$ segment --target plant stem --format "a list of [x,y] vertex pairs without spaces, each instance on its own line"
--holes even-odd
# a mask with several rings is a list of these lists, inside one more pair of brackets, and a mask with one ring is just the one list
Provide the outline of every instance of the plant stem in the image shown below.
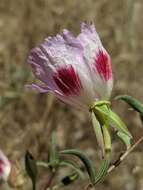
[[143,141],[143,136],[139,138],[134,145],[133,145],[123,154],[115,161],[113,165],[112,164],[108,170],[108,174],[109,173],[113,170],[118,166],[120,165],[120,164],[128,155],[130,153]]

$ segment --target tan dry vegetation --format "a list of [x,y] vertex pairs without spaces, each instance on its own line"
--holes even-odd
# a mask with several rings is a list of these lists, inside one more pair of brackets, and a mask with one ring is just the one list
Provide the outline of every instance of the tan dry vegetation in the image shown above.
[[[79,24],[85,20],[89,21],[91,20],[95,22],[97,30],[107,50],[111,54],[115,79],[113,93],[113,97],[120,94],[130,94],[137,98],[143,102],[143,91],[142,87],[143,83],[143,76],[142,78],[143,69],[143,4],[142,0],[85,0],[18,0],[0,0],[0,147],[9,155],[11,159],[18,159],[22,161],[25,152],[28,148],[34,154],[36,158],[46,158],[51,130],[56,128],[58,142],[61,149],[66,148],[78,148],[85,151],[91,158],[95,158],[97,154],[95,137],[92,131],[90,119],[87,115],[57,101],[53,96],[47,95],[39,95],[32,92],[25,91],[24,86],[26,83],[30,83],[33,79],[30,69],[26,63],[27,56],[30,49],[41,42],[46,36],[53,35],[65,28],[72,30],[75,34],[79,32]],[[142,190],[143,186],[143,160],[142,145],[119,167],[119,170],[114,171],[102,184],[98,186],[98,190],[102,189],[131,190]],[[138,115],[134,112],[129,112],[125,104],[115,101],[112,97],[113,109],[120,114],[129,126],[135,138],[139,137],[143,132]],[[75,189],[81,190],[87,181],[76,183],[66,189]],[[117,154],[120,145],[115,136],[113,139],[113,154]],[[24,188],[28,189],[29,185]]]

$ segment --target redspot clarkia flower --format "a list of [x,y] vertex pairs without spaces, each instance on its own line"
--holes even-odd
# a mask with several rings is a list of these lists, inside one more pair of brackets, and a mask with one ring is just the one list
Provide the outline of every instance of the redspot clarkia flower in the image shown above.
[[2,180],[3,181],[7,181],[9,177],[11,170],[11,164],[9,160],[8,159],[0,149],[0,182]]
[[111,60],[109,55],[103,46],[97,33],[94,24],[81,23],[81,33],[76,37],[69,31],[65,29],[61,35],[57,34],[56,37],[50,37],[46,38],[42,44],[35,48],[31,50],[28,60],[28,62],[31,66],[34,74],[43,84],[33,84],[28,86],[32,88],[37,90],[42,93],[51,92],[55,94],[62,101],[71,105],[75,105],[76,107],[85,108],[89,107],[94,101],[105,100],[109,98],[111,93],[113,81],[111,64]]

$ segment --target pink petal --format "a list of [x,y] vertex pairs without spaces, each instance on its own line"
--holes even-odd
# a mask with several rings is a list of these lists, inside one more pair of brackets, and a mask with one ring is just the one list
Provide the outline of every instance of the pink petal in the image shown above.
[[30,84],[32,85],[25,85],[26,89],[30,89],[38,91],[36,92],[45,93],[52,91],[51,90],[51,89],[47,87],[49,86],[43,86],[35,84]]
[[81,32],[78,36],[77,38],[81,43],[83,47],[84,51],[84,57],[87,65],[88,65],[91,75],[92,79],[94,82],[94,90],[96,94],[98,93],[100,96],[100,98],[109,98],[109,97],[111,93],[113,81],[111,63],[110,57],[109,55],[103,46],[100,39],[98,34],[93,24],[90,24],[82,23],[81,28]]
[[81,82],[79,77],[75,70],[74,69],[72,65],[70,65],[68,66],[62,67],[58,69],[56,73],[55,73],[53,77],[57,85],[62,92],[66,95],[70,95],[74,94],[75,95],[79,95],[82,88]]
[[107,81],[112,78],[112,74],[111,61],[109,56],[107,56],[109,55],[105,53],[102,51],[98,51],[100,52],[96,55],[95,60],[95,67],[98,73],[103,80]]

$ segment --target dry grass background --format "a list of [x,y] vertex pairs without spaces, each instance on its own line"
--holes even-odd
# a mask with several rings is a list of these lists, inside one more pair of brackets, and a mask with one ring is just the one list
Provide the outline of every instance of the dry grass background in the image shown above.
[[[32,151],[36,158],[46,158],[51,130],[56,128],[58,142],[61,149],[66,148],[78,148],[85,151],[92,159],[97,159],[96,142],[91,126],[90,119],[87,115],[59,102],[53,97],[49,95],[39,95],[32,92],[25,92],[24,85],[32,81],[32,75],[26,61],[30,49],[41,42],[46,36],[55,34],[65,28],[71,29],[76,35],[79,31],[79,24],[85,20],[91,20],[95,22],[97,30],[107,50],[111,54],[115,79],[112,97],[121,94],[130,94],[137,98],[143,102],[143,88],[142,90],[143,81],[143,4],[142,0],[83,0],[4,0],[0,0],[0,147],[9,155],[11,159],[17,159],[22,160],[25,152],[28,149]],[[136,151],[129,156],[127,160],[102,183],[98,186],[98,190],[102,189],[131,190],[143,190],[143,149],[141,145]],[[143,133],[137,113],[128,111],[127,106],[123,103],[117,102],[112,98],[113,109],[123,117],[136,139]],[[68,187],[69,190],[75,189],[80,190],[88,182],[86,181],[78,183]],[[113,141],[113,154],[116,155],[120,148],[120,144],[114,136]],[[24,189],[29,189],[28,185]],[[0,188],[6,190],[6,187]]]

